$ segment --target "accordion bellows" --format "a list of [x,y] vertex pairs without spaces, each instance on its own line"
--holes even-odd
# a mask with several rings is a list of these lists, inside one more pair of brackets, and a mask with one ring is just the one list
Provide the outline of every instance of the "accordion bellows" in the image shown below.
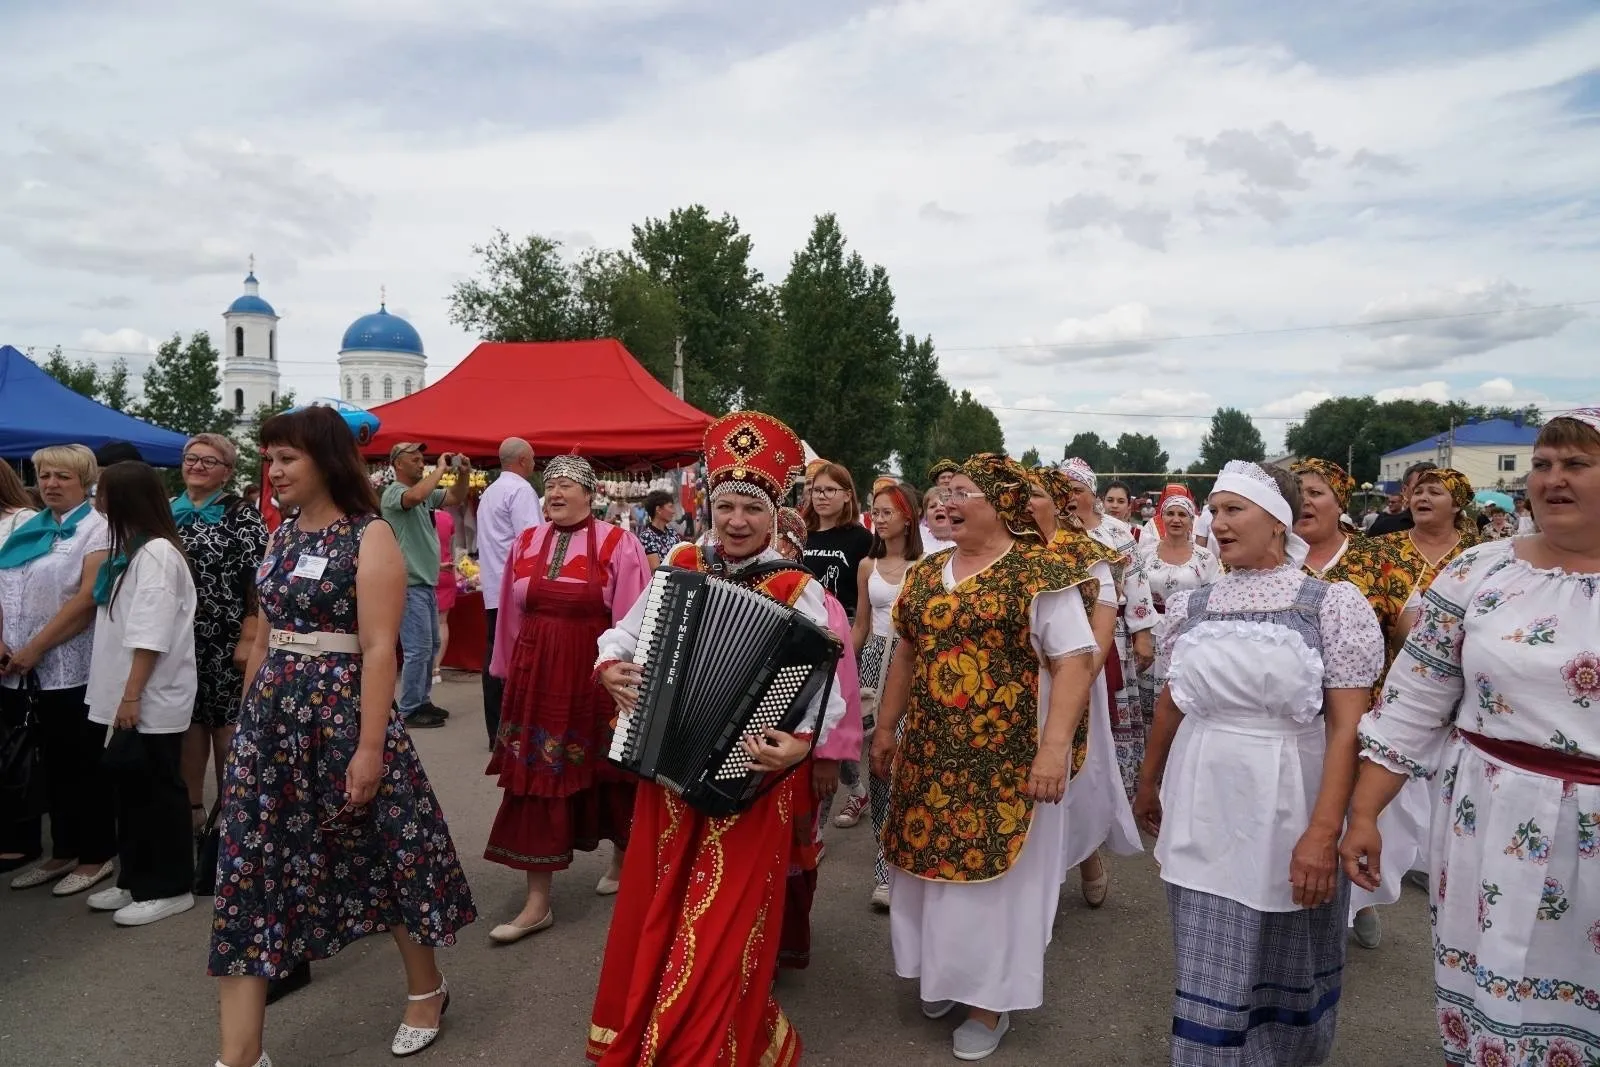
[[740,741],[769,729],[816,735],[842,645],[826,630],[800,612],[743,586],[686,569],[658,568],[645,594],[647,599],[635,660],[643,671],[635,711],[619,717],[608,757],[613,764],[678,793],[688,805],[713,816],[746,810],[774,782],[775,776],[755,769]]

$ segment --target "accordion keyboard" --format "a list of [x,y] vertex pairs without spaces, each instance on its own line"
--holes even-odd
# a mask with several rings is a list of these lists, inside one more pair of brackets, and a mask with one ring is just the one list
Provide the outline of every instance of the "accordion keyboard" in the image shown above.
[[[640,667],[642,676],[637,691],[641,694],[649,692],[654,672],[654,663],[651,655],[668,587],[664,572],[654,576],[648,588],[646,605],[636,646],[634,662]],[[632,755],[637,749],[640,734],[638,716],[620,713],[607,757],[613,760],[622,760]]]
[[[759,737],[768,729],[776,726],[785,713],[795,701],[811,671],[808,666],[793,666],[780,669],[746,725],[746,734]],[[718,780],[735,780],[743,778],[752,771],[755,763],[741,745],[730,752],[714,776]]]

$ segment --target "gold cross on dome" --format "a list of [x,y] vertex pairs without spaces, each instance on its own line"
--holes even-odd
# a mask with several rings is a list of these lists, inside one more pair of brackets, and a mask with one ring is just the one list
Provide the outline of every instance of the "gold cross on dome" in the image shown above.
[[254,270],[255,258],[252,252],[249,256],[249,273],[253,274]]
[[380,306],[386,307],[386,285],[380,285]]

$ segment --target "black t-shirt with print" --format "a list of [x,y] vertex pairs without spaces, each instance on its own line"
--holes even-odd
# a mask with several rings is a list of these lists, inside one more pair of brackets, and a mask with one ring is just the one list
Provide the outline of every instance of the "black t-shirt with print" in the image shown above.
[[803,557],[804,564],[824,587],[839,600],[853,621],[857,607],[859,563],[869,555],[873,541],[873,535],[860,524],[853,523],[843,526],[809,533]]

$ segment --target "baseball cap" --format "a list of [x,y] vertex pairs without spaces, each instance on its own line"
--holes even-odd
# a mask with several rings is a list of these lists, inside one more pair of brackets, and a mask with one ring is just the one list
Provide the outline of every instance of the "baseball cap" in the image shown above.
[[392,447],[389,456],[391,464],[401,456],[413,451],[426,453],[426,445],[421,442],[399,442]]

